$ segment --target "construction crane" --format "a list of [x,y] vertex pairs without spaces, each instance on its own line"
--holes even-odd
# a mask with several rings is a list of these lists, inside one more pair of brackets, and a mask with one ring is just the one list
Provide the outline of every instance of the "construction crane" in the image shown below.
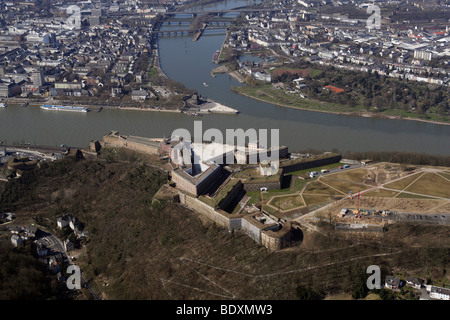
[[265,212],[263,210],[263,193],[262,188],[260,192],[261,194],[261,212]]
[[357,218],[361,217],[359,215],[360,202],[360,199],[362,194],[360,190],[356,195],[353,195],[350,190],[350,197],[352,200],[355,196],[358,200],[357,211],[356,216]]
[[352,191],[349,192],[349,195],[350,199],[356,198],[358,199],[357,210],[357,218],[360,218],[360,214],[359,216],[360,210],[360,199],[363,194],[378,188],[380,186],[375,186],[377,187],[373,187],[362,192],[360,191],[355,195],[352,194]]
[[260,187],[261,199],[261,212],[263,212],[263,192],[268,190],[267,189],[266,187],[262,187],[261,189]]

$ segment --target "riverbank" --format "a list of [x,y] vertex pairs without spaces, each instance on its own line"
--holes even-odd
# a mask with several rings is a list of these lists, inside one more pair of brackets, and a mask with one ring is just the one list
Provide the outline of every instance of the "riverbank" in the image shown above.
[[[86,108],[91,112],[95,112],[100,111],[103,109],[129,110],[134,111],[150,111],[155,112],[178,113],[185,113],[186,106],[178,108],[173,109],[169,109],[159,106],[152,107],[130,106],[123,106],[101,105],[83,104],[70,102],[58,101],[55,100],[51,101],[35,102],[31,102],[26,106],[33,107],[39,107],[43,104],[62,105],[75,105],[78,107],[82,107]],[[240,112],[238,110],[221,104],[211,99],[207,99],[207,102],[197,108],[188,108],[188,112],[195,112],[205,114],[237,114]],[[9,100],[9,105],[19,107],[23,104],[15,100],[15,102]]]
[[370,118],[375,118],[395,120],[406,120],[423,122],[441,125],[450,125],[450,122],[439,121],[435,120],[423,119],[411,117],[407,117],[395,115],[389,115],[384,113],[366,112],[359,112],[339,111],[331,110],[327,107],[327,103],[322,101],[303,99],[304,103],[319,104],[319,106],[322,110],[316,108],[310,107],[304,107],[281,102],[274,99],[266,94],[266,98],[252,94],[247,90],[245,90],[246,87],[232,87],[231,90],[236,93],[259,101],[283,107],[294,109],[317,112],[342,115],[355,116]]

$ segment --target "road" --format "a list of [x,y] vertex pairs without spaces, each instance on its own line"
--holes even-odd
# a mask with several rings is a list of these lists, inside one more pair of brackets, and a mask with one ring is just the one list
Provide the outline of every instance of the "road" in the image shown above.
[[[47,235],[38,240],[47,247],[53,253],[60,253],[63,255],[63,259],[67,259],[69,265],[75,265],[66,250],[65,250],[63,242],[58,238],[49,232],[45,230],[42,226],[34,225],[29,226],[25,225],[24,228],[29,230],[33,230],[38,228],[44,231]],[[82,275],[82,270],[81,273],[81,286],[87,289],[94,299],[95,300],[102,300],[100,296],[96,294]],[[8,225],[7,229],[14,229],[18,227],[22,227],[22,225],[18,226],[19,225]],[[65,270],[60,272],[66,276],[69,274],[65,274]]]
[[[71,265],[75,265],[70,257],[70,256],[64,248],[63,242],[59,239],[56,237],[52,235],[45,237],[50,239],[53,243],[53,244],[50,248],[65,255],[70,266]],[[82,270],[81,273],[81,286],[88,290],[94,299],[95,300],[102,300],[93,290],[89,285],[87,281],[83,278],[82,274]]]

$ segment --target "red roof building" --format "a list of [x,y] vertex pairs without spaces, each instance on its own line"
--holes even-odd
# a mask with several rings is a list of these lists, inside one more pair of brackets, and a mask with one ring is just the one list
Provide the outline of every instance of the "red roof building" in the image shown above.
[[325,86],[326,89],[328,89],[333,92],[337,93],[341,93],[345,92],[345,90],[340,88],[329,85]]

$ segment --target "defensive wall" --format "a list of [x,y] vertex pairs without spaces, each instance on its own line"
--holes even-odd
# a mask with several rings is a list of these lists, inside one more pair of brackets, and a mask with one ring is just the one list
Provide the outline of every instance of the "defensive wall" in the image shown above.
[[336,163],[341,161],[342,156],[338,154],[331,154],[327,155],[318,157],[311,159],[297,159],[284,161],[280,162],[280,166],[283,170],[283,174],[284,174],[296,171],[308,169],[326,165]]
[[179,193],[180,203],[192,210],[199,213],[215,223],[231,232],[234,231],[242,231],[249,236],[256,242],[263,245],[267,248],[274,251],[279,250],[294,245],[298,242],[298,233],[301,232],[299,227],[289,222],[283,225],[277,223],[266,225],[258,221],[251,215],[233,215],[228,213],[221,209],[215,209],[192,195],[189,195],[180,191]]
[[110,148],[114,147],[118,147],[127,148],[136,151],[149,154],[159,154],[159,148],[160,142],[145,138],[133,136],[126,136],[120,135],[118,131],[114,131],[104,136],[101,142],[101,147],[108,147]]
[[258,191],[262,188],[267,188],[267,190],[277,190],[281,189],[281,182],[279,181],[277,182],[271,182],[267,183],[261,182],[244,182],[244,189],[247,191]]
[[301,241],[301,230],[299,226],[295,223],[287,222],[278,229],[272,228],[269,230],[265,230],[261,232],[261,244],[270,249],[276,251],[295,245]]

